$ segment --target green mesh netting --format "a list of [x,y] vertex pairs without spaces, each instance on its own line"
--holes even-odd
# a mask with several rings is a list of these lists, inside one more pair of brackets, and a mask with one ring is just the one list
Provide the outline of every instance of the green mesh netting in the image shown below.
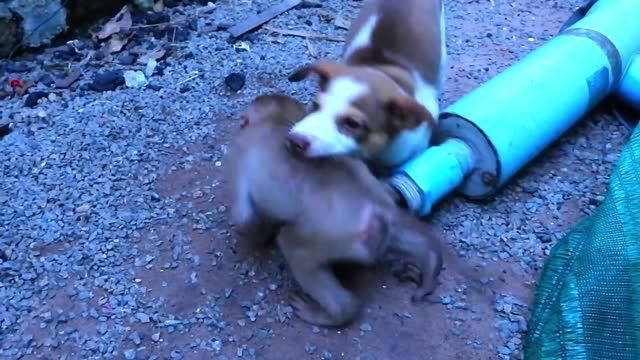
[[596,213],[582,221],[563,238],[553,248],[541,274],[525,344],[525,360],[553,359],[579,360],[583,359],[640,360],[640,126],[638,126],[624,149],[611,177],[606,198]]

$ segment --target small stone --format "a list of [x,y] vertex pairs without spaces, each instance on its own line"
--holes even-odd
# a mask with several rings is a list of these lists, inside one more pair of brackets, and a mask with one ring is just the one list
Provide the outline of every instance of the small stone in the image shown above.
[[134,349],[126,349],[128,350],[124,350],[124,353],[125,359],[130,360],[132,360],[136,358],[136,350]]
[[224,81],[227,86],[232,90],[236,92],[240,90],[244,87],[245,83],[246,76],[244,74],[240,73],[231,73],[226,77]]
[[497,349],[498,353],[502,355],[509,355],[513,352],[507,347],[502,346]]
[[229,298],[233,292],[233,289],[231,288],[225,288],[224,292],[225,298]]
[[38,105],[38,101],[43,98],[47,98],[49,94],[50,93],[39,91],[34,91],[36,92],[29,93],[29,94],[25,100],[24,104],[26,107],[33,108],[37,105]]
[[97,332],[101,335],[104,335],[108,330],[108,328],[106,324],[104,323],[99,323],[96,327]]
[[150,83],[148,84],[147,84],[146,88],[150,89],[154,91],[158,91],[162,89],[162,86],[155,84]]
[[306,353],[310,355],[314,353],[316,351],[317,347],[317,346],[309,342],[306,342],[304,346],[305,350]]
[[440,300],[441,304],[446,305],[448,305],[452,303],[453,301],[452,297],[449,295],[442,295],[440,298]]
[[137,319],[142,323],[146,323],[150,322],[150,317],[148,314],[141,312],[139,312],[135,314],[136,319]]
[[140,345],[142,340],[141,339],[140,335],[136,332],[133,332],[129,337],[130,340],[136,345]]
[[136,60],[136,56],[131,54],[126,54],[124,55],[119,57],[118,62],[122,65],[128,66],[134,64],[134,63]]
[[118,71],[107,71],[105,72],[96,74],[93,79],[93,81],[89,84],[89,88],[94,91],[100,92],[109,91],[113,91],[118,87],[125,84],[125,80],[122,72]]
[[171,360],[179,360],[183,359],[183,354],[178,351],[175,350],[171,352],[170,355]]
[[147,83],[147,79],[144,73],[138,70],[134,71],[126,70],[123,75],[125,81],[125,85],[130,88],[139,88],[143,86]]
[[78,293],[78,298],[81,300],[87,300],[91,298],[91,293],[89,291],[83,290]]
[[151,337],[152,341],[156,342],[160,341],[160,333],[153,333]]
[[77,207],[75,210],[76,213],[84,213],[90,210],[90,205],[88,204],[84,204],[82,205]]
[[333,354],[330,352],[326,350],[322,352],[321,356],[321,360],[329,360],[333,358]]
[[365,332],[369,332],[372,331],[372,326],[368,323],[364,323],[359,327],[361,331]]

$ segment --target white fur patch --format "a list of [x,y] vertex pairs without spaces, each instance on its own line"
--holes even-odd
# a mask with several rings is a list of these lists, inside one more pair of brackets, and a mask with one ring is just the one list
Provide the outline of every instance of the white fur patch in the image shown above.
[[444,2],[443,0],[442,5],[440,20],[441,50],[441,54],[439,78],[439,83],[438,85],[440,93],[443,89],[446,77],[447,69],[447,53],[446,38],[446,34],[445,11]]
[[432,131],[430,127],[427,123],[423,123],[414,129],[401,131],[387,147],[383,152],[375,155],[373,160],[377,163],[385,165],[387,167],[394,167],[401,166],[422,151],[427,150]]
[[348,46],[345,51],[343,57],[346,58],[350,57],[356,50],[360,49],[369,45],[372,37],[373,31],[379,19],[378,15],[373,15],[364,23],[357,34],[353,37],[352,41]]
[[415,91],[414,96],[415,100],[426,108],[430,112],[434,119],[437,125],[439,113],[439,92],[437,87],[428,83],[415,71],[413,75],[415,83]]
[[337,126],[337,120],[340,114],[346,111],[354,100],[366,94],[369,90],[366,84],[359,82],[347,77],[338,77],[331,81],[324,96],[324,101],[318,110],[308,115],[292,127],[289,133],[301,135],[309,139],[310,145],[306,152],[306,156],[313,157],[348,154],[357,151],[359,147],[356,141],[352,138],[341,133]]

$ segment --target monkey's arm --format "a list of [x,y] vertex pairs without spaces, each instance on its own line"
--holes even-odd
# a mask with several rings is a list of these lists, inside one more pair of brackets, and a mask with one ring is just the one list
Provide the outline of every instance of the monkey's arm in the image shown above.
[[[277,237],[278,244],[289,265],[294,277],[302,289],[309,296],[292,295],[292,304],[297,316],[309,323],[322,326],[342,326],[352,321],[358,314],[361,308],[361,302],[354,294],[342,286],[326,263],[319,261],[312,247],[304,248],[304,239],[296,238],[295,227],[291,225],[284,225]],[[307,239],[312,241],[316,239]]]

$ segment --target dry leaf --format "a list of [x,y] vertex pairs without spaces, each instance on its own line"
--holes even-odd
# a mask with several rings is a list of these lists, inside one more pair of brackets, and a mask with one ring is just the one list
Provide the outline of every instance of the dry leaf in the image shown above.
[[109,21],[101,30],[97,35],[99,39],[105,39],[114,34],[122,30],[127,30],[131,28],[132,22],[131,15],[129,11],[128,6],[125,5],[116,16]]
[[79,79],[82,74],[82,70],[78,67],[75,67],[65,78],[61,79],[55,79],[54,81],[56,89],[57,88],[67,88],[73,84],[73,83]]
[[341,16],[339,16],[335,18],[334,24],[336,27],[348,30],[350,26],[350,21],[345,18]]
[[156,12],[162,12],[164,9],[164,4],[163,0],[158,0],[153,6],[153,10]]
[[121,51],[128,42],[130,40],[131,36],[126,38],[122,38],[118,35],[114,35],[109,41],[107,45],[107,51],[110,53],[116,53]]
[[141,56],[137,59],[137,63],[144,65],[145,65],[151,60],[158,60],[165,56],[165,55],[167,51],[164,49],[159,49],[157,50],[156,50]]

